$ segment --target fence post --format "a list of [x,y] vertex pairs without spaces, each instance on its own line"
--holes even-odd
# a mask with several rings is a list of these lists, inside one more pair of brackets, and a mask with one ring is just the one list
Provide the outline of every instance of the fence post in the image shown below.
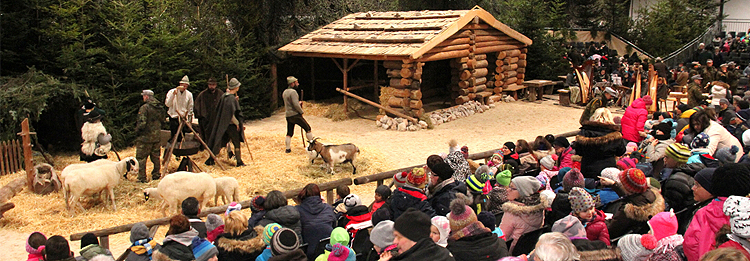
[[333,190],[331,188],[330,190],[326,190],[326,200],[329,205],[332,205],[334,196]]
[[104,248],[107,249],[109,249],[109,240],[108,235],[103,236],[99,237],[99,245]]
[[22,132],[18,134],[22,136],[24,153],[24,158],[25,168],[27,175],[27,185],[29,186],[29,190],[33,191],[32,184],[33,186],[33,167],[31,146],[31,142],[30,135],[32,134],[29,130],[29,123],[27,117],[22,123]]
[[7,174],[8,172],[7,170],[6,172],[5,160],[4,155],[6,154],[4,150],[5,146],[4,146],[3,142],[0,142],[0,174],[3,175]]

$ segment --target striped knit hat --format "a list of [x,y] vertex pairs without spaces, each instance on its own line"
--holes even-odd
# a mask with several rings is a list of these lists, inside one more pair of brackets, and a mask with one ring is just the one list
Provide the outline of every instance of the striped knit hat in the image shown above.
[[273,223],[266,225],[263,231],[262,237],[263,241],[266,245],[270,246],[271,242],[271,239],[274,233],[281,229],[282,227],[280,224],[276,223]]
[[474,193],[478,193],[482,192],[485,184],[479,179],[474,175],[470,175],[468,179],[466,180],[467,186],[470,190],[470,192]]
[[691,155],[691,153],[690,149],[686,146],[680,143],[673,143],[668,146],[666,150],[666,155],[670,157],[678,162],[685,164]]
[[629,194],[634,194],[641,193],[645,192],[648,188],[648,181],[643,172],[636,168],[631,168],[620,172],[619,176],[622,186]]
[[398,173],[393,176],[393,182],[396,187],[402,187],[406,182],[406,178],[408,175],[408,173],[406,172],[400,172],[402,173]]
[[273,234],[270,245],[273,256],[277,256],[285,254],[293,251],[298,249],[300,243],[299,239],[294,231],[290,229],[286,228],[280,228],[277,232]]
[[465,227],[478,221],[477,215],[475,213],[467,204],[471,204],[471,200],[466,196],[457,194],[457,198],[451,201],[450,206],[451,212],[446,216],[449,221],[451,233],[454,233],[464,228]]
[[426,176],[424,168],[418,167],[419,168],[415,168],[407,175],[406,182],[413,187],[421,189],[425,187],[426,183]]

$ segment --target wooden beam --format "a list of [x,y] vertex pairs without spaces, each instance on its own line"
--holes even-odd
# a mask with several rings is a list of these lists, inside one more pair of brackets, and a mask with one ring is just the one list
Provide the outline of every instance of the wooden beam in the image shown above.
[[373,69],[374,67],[374,88],[373,92],[374,96],[372,97],[379,97],[379,83],[378,76],[379,78],[378,71],[378,61],[376,60],[375,59]]
[[402,15],[394,16],[396,15],[388,16],[355,16],[354,19],[359,20],[406,20],[429,19],[436,19],[453,18],[460,17],[460,14],[443,14],[441,15],[435,15],[413,16],[400,16]]
[[419,58],[418,61],[423,62],[442,60],[456,58],[464,57],[468,56],[470,52],[467,50],[456,50],[458,51],[453,51],[437,53],[426,54]]
[[343,90],[340,88],[336,88],[336,91],[338,91],[344,94],[351,97],[383,110],[387,112],[408,120],[411,121],[416,124],[418,123],[417,119],[413,118],[395,110],[383,106],[366,99],[354,94],[350,93],[347,91]]
[[405,26],[403,27],[361,27],[339,28],[333,28],[334,31],[379,31],[377,32],[384,31],[396,32],[399,31],[417,31],[442,30],[442,26]]
[[426,38],[412,38],[408,37],[398,38],[355,38],[333,37],[326,37],[321,36],[317,37],[313,37],[311,40],[313,41],[326,42],[342,42],[365,43],[421,43],[425,42]]
[[408,58],[408,54],[402,55],[371,54],[352,54],[336,53],[314,52],[288,52],[291,56],[305,57],[328,58],[342,58],[359,59],[372,60],[395,61],[400,61],[406,58]]

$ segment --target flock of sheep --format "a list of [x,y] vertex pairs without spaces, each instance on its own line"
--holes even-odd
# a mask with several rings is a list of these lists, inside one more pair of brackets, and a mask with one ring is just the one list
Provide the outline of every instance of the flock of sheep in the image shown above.
[[[112,208],[116,211],[115,196],[113,190],[128,173],[138,173],[138,161],[133,157],[128,157],[118,161],[103,159],[88,163],[72,164],[63,169],[59,178],[61,182],[67,211],[72,214],[77,206],[82,211],[86,211],[79,200],[85,196],[101,195],[105,190],[112,203]],[[201,204],[201,209],[205,208],[210,200],[214,198],[214,205],[218,205],[218,200],[221,196],[224,205],[239,200],[239,183],[234,177],[224,177],[214,178],[204,172],[199,173],[185,172],[181,171],[167,175],[161,180],[156,188],[145,188],[143,192],[146,200],[153,198],[164,200],[161,206],[162,213],[166,216],[168,207],[171,213],[177,213],[182,201],[189,197],[195,197]],[[353,168],[353,174],[357,174],[354,162],[360,150],[353,144],[327,145],[318,142],[317,138],[310,141],[307,150],[312,162],[316,158],[321,157],[324,162],[324,167],[329,173],[333,173],[333,165],[341,163],[350,163]]]

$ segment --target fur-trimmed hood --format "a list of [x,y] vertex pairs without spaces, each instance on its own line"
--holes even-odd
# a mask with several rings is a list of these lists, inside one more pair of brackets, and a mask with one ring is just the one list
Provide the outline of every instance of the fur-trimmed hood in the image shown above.
[[575,141],[577,145],[582,146],[597,146],[605,144],[612,142],[619,141],[623,138],[622,133],[618,131],[614,131],[607,133],[598,133],[603,135],[599,135],[593,136],[594,132],[588,132],[584,134],[583,129],[580,134],[576,136],[576,140]]
[[534,214],[545,210],[546,206],[551,205],[550,199],[543,195],[536,194],[539,195],[539,203],[532,205],[524,205],[523,203],[516,201],[511,201],[503,203],[501,209],[506,213],[510,213],[518,216]]
[[[623,210],[627,218],[641,222],[645,222],[649,220],[657,214],[664,211],[665,203],[663,196],[657,191],[653,189],[650,189],[643,193],[631,196],[631,200],[626,205]],[[636,205],[639,202],[646,202],[646,204]]]
[[220,235],[220,237],[216,240],[215,245],[220,248],[226,251],[231,252],[235,252],[252,253],[262,251],[266,246],[262,239],[263,227],[259,226],[254,227],[252,232],[248,231],[238,236],[230,238],[227,234]]

